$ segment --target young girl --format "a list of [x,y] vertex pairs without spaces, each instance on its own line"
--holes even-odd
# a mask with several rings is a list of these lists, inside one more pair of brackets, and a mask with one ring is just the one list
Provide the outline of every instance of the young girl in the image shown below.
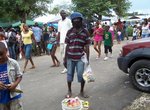
[[101,44],[103,40],[103,28],[99,27],[100,23],[98,20],[96,23],[96,26],[93,33],[94,37],[93,39],[94,41],[94,47],[95,51],[99,54],[98,55],[96,59],[100,58],[101,52]]
[[21,33],[22,39],[24,46],[25,57],[25,61],[23,73],[26,72],[26,68],[29,60],[31,62],[32,66],[30,69],[34,69],[35,67],[34,63],[32,59],[32,46],[33,40],[35,44],[36,42],[33,32],[29,30],[28,26],[25,24],[23,24],[23,31]]
[[50,67],[57,67],[61,64],[60,63],[55,54],[56,53],[57,45],[57,41],[56,34],[54,30],[54,27],[52,26],[49,27],[49,33],[50,31],[49,36],[49,38],[47,46],[48,51],[51,56],[53,63],[54,64]]
[[137,27],[138,26],[134,25],[133,30],[133,36],[132,40],[136,40],[137,38]]
[[117,36],[117,41],[119,45],[121,42],[121,34],[122,34],[120,29],[118,29]]
[[145,18],[142,26],[142,38],[146,38],[149,37],[149,26],[147,18],[146,20]]

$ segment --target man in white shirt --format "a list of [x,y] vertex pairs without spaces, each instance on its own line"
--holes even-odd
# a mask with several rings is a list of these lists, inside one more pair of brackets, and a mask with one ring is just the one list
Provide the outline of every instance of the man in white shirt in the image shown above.
[[[62,18],[58,23],[58,38],[60,45],[60,49],[61,59],[63,60],[65,53],[65,46],[66,48],[65,40],[67,32],[72,26],[71,20],[68,18],[67,19],[67,15],[65,11],[63,9],[62,11],[61,9],[60,14]],[[66,73],[67,71],[66,67],[61,73]]]

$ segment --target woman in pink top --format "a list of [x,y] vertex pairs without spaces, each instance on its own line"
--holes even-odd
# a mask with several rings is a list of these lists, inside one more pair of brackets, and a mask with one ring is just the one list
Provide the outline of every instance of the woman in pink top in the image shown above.
[[94,43],[94,47],[95,51],[99,54],[98,55],[96,59],[100,58],[101,52],[101,44],[103,40],[103,28],[100,27],[100,22],[98,21],[97,20],[96,25],[93,33],[94,37],[93,36]]

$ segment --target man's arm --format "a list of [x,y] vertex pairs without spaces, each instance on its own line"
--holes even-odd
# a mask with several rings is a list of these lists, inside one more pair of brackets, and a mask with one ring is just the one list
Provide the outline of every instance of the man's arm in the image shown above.
[[86,45],[84,48],[85,53],[87,54],[87,59],[89,63],[89,56],[90,52],[89,45]]
[[57,38],[58,44],[60,41],[60,32],[58,32]]
[[9,91],[10,90],[14,90],[21,81],[22,79],[22,77],[19,77],[15,79],[17,80],[13,83],[9,85],[8,86]]
[[60,34],[61,30],[60,21],[58,23],[58,31],[57,40],[59,44],[60,41]]

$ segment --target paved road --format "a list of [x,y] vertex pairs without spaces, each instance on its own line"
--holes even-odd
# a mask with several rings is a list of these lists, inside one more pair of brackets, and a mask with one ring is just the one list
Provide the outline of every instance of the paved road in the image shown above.
[[[120,46],[127,42],[125,41],[120,45],[119,45],[115,42],[113,49],[113,58],[109,59],[108,61],[104,61],[103,58],[104,58],[104,54],[102,54],[101,58],[97,60],[96,61],[96,56],[95,52],[91,46],[91,50],[90,63],[97,81],[93,82],[95,83],[90,83],[86,84],[86,90],[85,92],[91,97],[83,100],[88,100],[90,103],[90,110],[121,110],[126,106],[131,103],[134,99],[140,95],[140,92],[133,89],[132,85],[130,84],[128,76],[118,69],[116,59],[121,48],[122,47]],[[50,66],[52,63],[50,57],[50,56],[43,55],[45,56],[35,57],[34,56],[34,61],[36,65],[36,69],[32,70],[28,70],[24,75],[22,83],[22,87],[24,92],[23,97],[24,110],[61,110],[61,102],[64,98],[64,97],[67,92],[66,78],[66,74],[60,74],[60,72],[63,68],[63,66],[51,68]],[[73,83],[73,97],[78,96],[80,89],[80,85],[77,81],[75,76],[75,79]],[[21,68],[24,62],[23,61],[19,61]],[[30,65],[28,65],[29,69]]]

